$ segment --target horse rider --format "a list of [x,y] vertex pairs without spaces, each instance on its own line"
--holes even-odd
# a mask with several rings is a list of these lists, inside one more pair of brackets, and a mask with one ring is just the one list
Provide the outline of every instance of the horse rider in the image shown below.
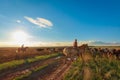
[[78,48],[78,44],[77,46],[78,42],[77,44],[77,39],[75,39],[75,41],[73,43],[73,48]]

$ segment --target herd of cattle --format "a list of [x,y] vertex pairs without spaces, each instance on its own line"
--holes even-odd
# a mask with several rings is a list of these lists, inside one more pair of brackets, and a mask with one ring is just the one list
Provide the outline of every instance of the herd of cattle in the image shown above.
[[76,49],[71,47],[61,48],[54,48],[40,49],[40,48],[36,50],[39,51],[45,51],[46,50],[50,53],[56,52],[60,52],[64,54],[66,56],[70,56],[68,55],[72,56],[76,55],[78,52],[78,55],[84,54],[84,53],[88,52],[94,57],[98,57],[96,56],[101,57],[111,58],[115,58],[119,60],[120,60],[120,49],[116,49],[112,48],[114,49],[108,48],[99,48],[89,47],[86,45],[82,46],[81,46]]
[[[109,48],[111,49],[107,48],[99,48],[87,47],[85,51],[89,52],[91,55],[95,57],[99,55],[99,56],[109,58],[113,57],[119,60],[120,60],[120,49],[113,49]],[[38,48],[40,49],[35,49],[40,52],[42,51],[46,51],[46,50],[50,53],[56,52],[60,52],[64,54],[64,52],[65,48],[45,48],[47,49],[43,48]],[[73,54],[73,56],[75,51],[76,50],[72,51],[72,53],[70,53],[72,49],[73,48],[69,48],[70,50],[70,52],[67,51],[67,53]],[[85,50],[81,51],[83,52],[82,54],[86,53],[83,51]],[[80,48],[80,52],[83,48],[84,49],[83,47],[81,50]],[[65,52],[65,54],[66,54],[66,53]],[[70,54],[68,54],[68,55],[69,55]],[[81,54],[81,53],[80,53],[80,54]]]
[[102,48],[89,48],[90,53],[94,56],[99,55],[102,57],[106,57],[109,58],[114,57],[119,60],[120,60],[120,49],[116,49]]
[[62,50],[65,48],[39,48],[35,50],[39,52],[45,51],[49,53],[62,52]]
[[[82,54],[84,54],[86,50],[87,51],[90,53],[92,54],[90,55],[93,55],[95,57],[98,55],[102,57],[106,57],[109,58],[114,57],[119,60],[120,60],[120,49],[116,49],[106,48],[100,48],[88,47],[88,45],[84,45],[82,46],[81,46],[76,49],[72,48],[73,47],[69,48],[71,47],[67,48],[63,47],[53,48],[55,47],[51,48],[38,48],[35,50],[39,52],[43,52],[47,51],[49,53],[53,53],[57,52],[62,53],[66,55],[67,53],[67,55],[72,54],[74,55],[75,53]],[[76,51],[77,49],[77,53]],[[82,50],[82,53],[81,52]]]

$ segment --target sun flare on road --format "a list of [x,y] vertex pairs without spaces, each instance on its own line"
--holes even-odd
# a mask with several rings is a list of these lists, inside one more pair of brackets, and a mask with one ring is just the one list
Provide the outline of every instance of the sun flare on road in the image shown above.
[[20,44],[18,45],[23,44],[29,43],[28,42],[29,35],[23,31],[16,31],[12,33],[12,38],[15,44]]

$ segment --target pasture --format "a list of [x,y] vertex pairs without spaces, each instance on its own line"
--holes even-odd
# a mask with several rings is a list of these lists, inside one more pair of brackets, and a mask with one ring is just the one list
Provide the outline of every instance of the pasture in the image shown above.
[[[68,60],[65,63],[66,58],[64,54],[63,56],[63,49],[66,47],[31,47],[26,50],[26,52],[16,52],[17,48],[18,47],[9,47],[7,48],[3,47],[5,48],[0,48],[0,80],[119,80],[120,78],[120,60],[116,59],[116,58],[113,54],[113,57],[111,58],[104,56],[106,57],[100,57],[102,56],[97,54],[93,55],[90,51],[91,50],[85,50],[85,52],[83,53],[82,57],[78,57],[77,60],[72,61]],[[101,48],[118,49],[116,50],[120,49],[120,47],[112,46],[93,46],[88,48]]]

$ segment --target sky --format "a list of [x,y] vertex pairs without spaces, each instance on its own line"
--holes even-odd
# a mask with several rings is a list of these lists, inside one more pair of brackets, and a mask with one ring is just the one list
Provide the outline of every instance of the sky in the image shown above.
[[0,46],[12,46],[24,44],[43,46],[53,46],[51,45],[58,46],[71,45],[75,38],[78,40],[79,44],[85,43],[89,43],[91,45],[120,45],[120,0],[0,0]]

